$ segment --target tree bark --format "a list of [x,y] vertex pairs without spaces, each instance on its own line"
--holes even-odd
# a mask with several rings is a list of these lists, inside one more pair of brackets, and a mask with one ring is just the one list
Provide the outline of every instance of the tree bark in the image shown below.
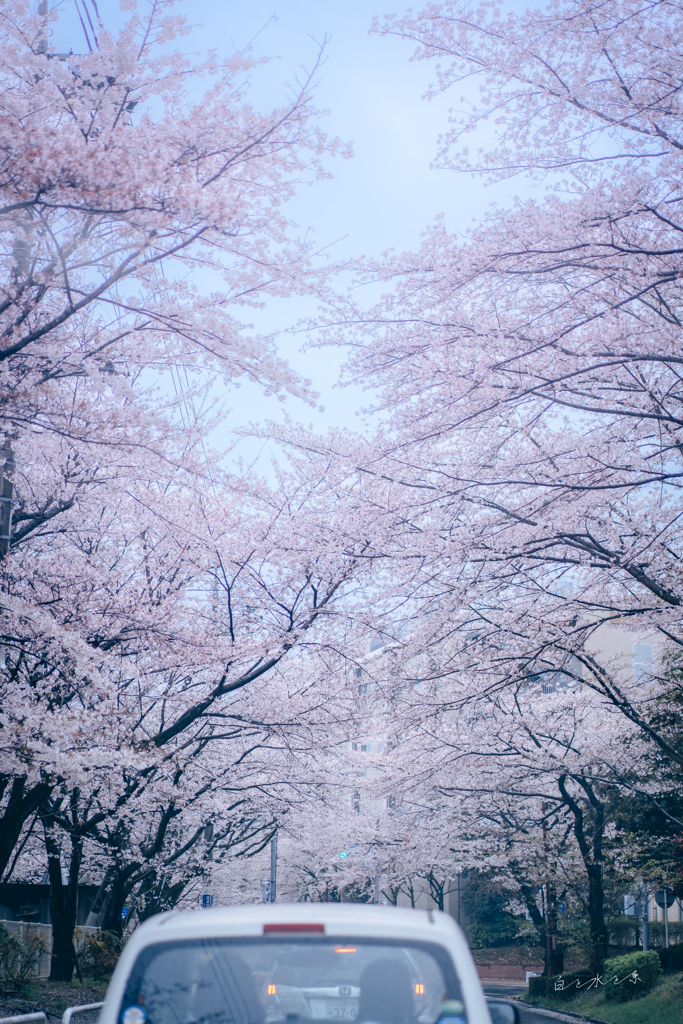
[[393,886],[389,884],[385,890],[381,890],[390,905],[398,906],[398,897],[402,889],[401,885]]
[[537,901],[538,885],[530,884],[527,880],[522,878],[517,863],[512,863],[511,868],[512,872],[518,883],[521,895],[528,913],[537,932],[540,944],[544,952],[544,974],[550,977],[551,966],[548,962],[546,918],[539,909]]
[[[26,790],[26,777],[15,777],[12,781],[8,803],[0,820],[0,878],[4,874],[17,844],[23,827],[28,818],[33,814],[49,796],[52,789],[50,784],[41,782]],[[5,776],[5,785],[9,782]]]
[[587,867],[589,883],[589,912],[592,954],[591,968],[597,973],[601,970],[607,955],[607,937],[604,913],[604,894],[602,864],[598,863]]
[[444,894],[446,883],[446,879],[439,881],[436,877],[433,872],[429,872],[426,878],[430,888],[430,894],[440,911],[444,911]]
[[123,933],[123,910],[132,888],[136,883],[132,880],[141,867],[140,863],[135,862],[123,868],[117,865],[113,878],[102,925],[102,930],[113,932],[121,939]]
[[91,906],[86,923],[86,925],[95,925],[97,918],[101,912],[105,903],[110,883],[115,869],[111,865],[107,870],[101,882],[94,900]]
[[589,888],[590,968],[596,975],[600,973],[607,954],[607,932],[604,913],[604,901],[602,839],[604,824],[604,810],[591,785],[584,778],[572,776],[585,792],[591,809],[593,820],[593,834],[590,840],[586,832],[584,813],[580,805],[568,792],[566,788],[567,775],[562,775],[557,782],[564,802],[570,809],[574,817],[574,831],[588,877]]
[[45,807],[43,814],[43,819],[50,885],[50,910],[53,934],[53,945],[50,976],[51,981],[70,981],[73,974],[75,962],[74,944],[74,932],[76,924],[78,892],[78,881],[82,859],[83,845],[82,836],[71,836],[71,856],[68,883],[64,884],[62,878],[60,847],[50,807]]

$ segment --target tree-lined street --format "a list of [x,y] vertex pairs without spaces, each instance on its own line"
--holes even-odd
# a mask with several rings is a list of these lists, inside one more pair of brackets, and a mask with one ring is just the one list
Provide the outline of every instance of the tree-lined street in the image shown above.
[[[411,251],[378,248],[343,260],[287,213],[324,182],[353,147],[328,133],[315,96],[326,68],[326,43],[266,105],[256,83],[266,64],[252,46],[193,51],[191,30],[171,0],[98,7],[91,0],[76,6],[88,52],[57,53],[51,42],[67,13],[56,4],[0,3],[0,241],[5,277],[0,309],[2,467],[0,754],[0,904],[10,883],[49,887],[53,979],[68,982],[77,964],[76,926],[100,926],[116,943],[155,912],[202,902],[258,902],[272,840],[279,842],[278,899],[375,902],[442,909],[458,917],[474,949],[535,948],[547,975],[601,970],[608,957],[646,949],[642,920],[651,921],[650,948],[681,939],[680,900],[664,920],[655,893],[682,895],[681,600],[681,101],[680,6],[658,0],[559,0],[546,6],[431,4],[421,11],[367,12],[375,46],[402,44],[433,81],[429,95],[453,104],[429,155],[457,193],[462,174],[509,191],[464,233],[438,217]],[[305,424],[293,415],[236,419],[230,399],[240,385],[321,413],[318,382],[293,369],[285,350],[293,341],[342,366],[340,383],[367,400],[344,427]],[[306,313],[288,336],[253,326],[288,308]],[[257,446],[254,461],[240,461],[241,443]]]

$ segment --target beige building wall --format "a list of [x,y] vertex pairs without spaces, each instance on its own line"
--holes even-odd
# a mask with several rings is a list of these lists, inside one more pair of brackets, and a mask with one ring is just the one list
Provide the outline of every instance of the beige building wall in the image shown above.
[[657,671],[664,652],[665,644],[661,634],[638,628],[636,622],[617,621],[600,626],[586,643],[586,649],[600,665],[625,682],[640,679],[646,682],[649,674]]
[[40,979],[49,979],[51,964],[52,942],[52,925],[43,923],[8,920],[1,920],[0,923],[6,930],[10,934],[21,940],[30,950],[36,950],[36,962],[32,972],[33,977]]

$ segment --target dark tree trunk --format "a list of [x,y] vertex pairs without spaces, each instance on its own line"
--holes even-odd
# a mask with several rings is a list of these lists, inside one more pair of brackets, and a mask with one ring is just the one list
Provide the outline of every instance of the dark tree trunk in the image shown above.
[[[112,838],[112,844],[118,846],[112,884],[106,903],[102,929],[116,933],[121,939],[125,923],[123,911],[137,886],[141,885],[140,894],[145,895],[153,892],[156,881],[156,872],[147,865],[162,852],[170,823],[177,817],[180,812],[171,800],[159,818],[153,840],[147,847],[140,849],[144,860],[129,863],[125,868],[121,866],[126,841],[124,836],[120,834]],[[181,851],[177,851],[172,860],[195,844],[204,833],[204,825],[197,829]],[[145,915],[145,901],[140,899],[136,908],[138,915],[150,916],[158,910],[153,910]],[[189,880],[189,878],[176,887],[178,900]]]
[[386,898],[388,903],[394,906],[398,906],[398,897],[402,888],[400,884],[397,886],[388,885],[387,889],[381,891]]
[[596,974],[600,971],[607,956],[607,933],[604,912],[604,895],[602,863],[586,866],[589,880],[589,913],[592,957],[591,966]]
[[430,887],[430,894],[432,898],[437,905],[439,910],[444,911],[444,893],[446,884],[446,880],[439,881],[432,871],[426,877]]
[[416,898],[414,885],[412,880],[408,880],[405,885],[404,891],[410,900],[411,907],[415,909],[416,902]]
[[[20,837],[23,826],[29,817],[36,812],[43,802],[49,797],[52,787],[47,783],[38,783],[26,790],[26,777],[12,779],[8,803],[0,819],[0,879],[6,870]],[[5,777],[4,784],[0,789],[4,790],[10,781]]]
[[123,934],[123,909],[131,892],[131,887],[136,883],[131,881],[133,877],[140,868],[140,864],[134,863],[122,869],[118,867],[114,874],[109,896],[106,902],[106,907],[102,924],[102,930],[113,932],[121,939]]
[[525,881],[521,880],[516,870],[516,866],[513,864],[512,871],[517,879],[525,906],[538,935],[539,943],[542,947],[544,952],[544,974],[549,976],[553,966],[548,963],[546,922],[545,917],[539,909],[537,901],[538,885],[534,886]]
[[607,932],[604,911],[604,899],[602,838],[604,826],[604,809],[593,788],[584,777],[571,777],[579,784],[586,794],[592,819],[592,839],[586,833],[584,812],[578,802],[567,792],[566,785],[567,776],[561,776],[557,782],[564,802],[570,809],[574,817],[574,833],[583,859],[589,882],[590,964],[590,968],[596,975],[600,973],[607,954]]
[[96,919],[102,911],[107,897],[110,883],[115,870],[111,865],[107,870],[101,882],[94,900],[90,908],[86,924],[92,925],[96,924]]
[[60,848],[55,825],[49,808],[46,808],[43,816],[50,885],[50,910],[52,925],[53,941],[50,980],[57,981],[70,981],[75,965],[74,940],[74,931],[76,924],[78,892],[78,881],[82,859],[83,839],[79,836],[71,836],[71,857],[68,882],[64,884],[62,878]]
[[[522,872],[517,863],[513,862],[510,867],[518,884],[523,901],[533,924],[538,934],[539,942],[544,951],[544,975],[549,977],[554,975],[561,974],[564,968],[564,954],[562,946],[558,943],[555,949],[551,951],[551,957],[548,956],[548,935],[545,916],[539,909],[537,900],[538,890],[538,885],[529,882]],[[551,899],[551,910],[550,931],[552,937],[557,934],[556,908],[557,900],[554,894]]]
[[157,879],[156,871],[151,873],[142,881],[136,897],[137,913],[140,923],[150,917],[175,907],[192,879],[190,876],[180,879],[173,884],[167,884],[162,876],[161,880]]

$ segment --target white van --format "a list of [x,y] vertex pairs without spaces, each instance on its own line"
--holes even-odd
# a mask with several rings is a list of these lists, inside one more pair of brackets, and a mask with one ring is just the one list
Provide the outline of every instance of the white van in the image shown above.
[[520,1024],[516,1006],[496,999],[487,1004],[467,943],[452,918],[441,912],[351,904],[306,903],[298,904],[267,904],[186,912],[174,911],[151,918],[135,931],[126,945],[109,986],[98,1024],[319,1024],[333,1021],[360,1024],[492,1024]]

